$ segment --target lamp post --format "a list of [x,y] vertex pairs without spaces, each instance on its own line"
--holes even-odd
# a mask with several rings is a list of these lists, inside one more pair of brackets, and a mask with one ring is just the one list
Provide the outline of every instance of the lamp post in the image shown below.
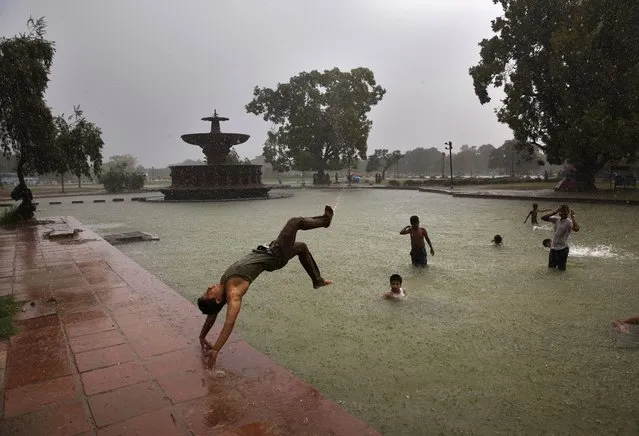
[[444,148],[449,151],[450,167],[451,189],[454,189],[453,176],[452,156],[452,142],[450,141],[445,143],[446,146],[448,146]]
[[442,180],[445,176],[445,152],[442,152]]

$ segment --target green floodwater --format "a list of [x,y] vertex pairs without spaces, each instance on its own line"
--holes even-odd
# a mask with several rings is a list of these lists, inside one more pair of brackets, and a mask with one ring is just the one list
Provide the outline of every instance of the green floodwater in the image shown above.
[[[141,203],[71,204],[71,198],[62,198],[63,205],[49,205],[41,199],[40,216],[72,215],[102,234],[136,229],[159,235],[160,241],[118,246],[122,251],[192,301],[210,284],[216,282],[227,266],[258,244],[271,241],[289,216],[322,214],[323,206],[339,201],[332,227],[299,233],[297,238],[308,243],[325,278],[335,280],[334,285],[315,292],[301,265],[293,259],[285,269],[260,276],[248,292],[235,330],[248,342],[387,435],[458,434],[639,434],[639,331],[623,336],[609,327],[612,320],[639,314],[637,207],[573,204],[582,231],[572,235],[568,272],[560,273],[546,269],[547,253],[540,242],[552,233],[548,225],[536,230],[523,222],[531,203],[506,200],[463,199],[411,191],[357,190],[298,190],[293,198],[264,201],[216,203]],[[410,265],[408,236],[398,235],[412,214],[419,215],[437,251],[426,270],[416,270]],[[382,301],[390,273],[401,273],[409,298],[400,302]],[[503,234],[505,246],[493,247],[489,243],[495,233]],[[540,208],[557,206],[541,202]]]

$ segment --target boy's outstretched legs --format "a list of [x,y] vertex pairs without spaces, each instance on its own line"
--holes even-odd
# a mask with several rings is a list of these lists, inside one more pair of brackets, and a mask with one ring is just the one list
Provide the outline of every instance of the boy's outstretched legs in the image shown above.
[[305,243],[295,242],[296,236],[298,230],[309,230],[323,227],[326,228],[330,226],[333,215],[333,210],[330,206],[326,206],[324,215],[312,217],[298,217],[289,219],[275,241],[271,242],[271,248],[276,256],[285,258],[287,261],[298,255],[301,264],[312,280],[314,289],[323,286],[333,283],[322,278],[318,267],[310,251]]

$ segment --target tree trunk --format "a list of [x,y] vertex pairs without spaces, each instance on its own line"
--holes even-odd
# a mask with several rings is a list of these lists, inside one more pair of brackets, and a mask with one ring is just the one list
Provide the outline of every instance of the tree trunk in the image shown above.
[[20,184],[25,185],[26,185],[24,178],[23,163],[22,158],[19,158],[17,168],[17,173],[19,181]]
[[81,188],[81,175],[82,174],[78,175],[78,188]]
[[381,178],[380,182],[384,180],[385,180],[386,169],[383,169],[381,174]]
[[595,176],[598,170],[591,167],[577,167],[579,177],[583,182],[583,190],[586,191],[591,192],[596,190]]
[[64,175],[63,173],[59,174],[61,175],[61,191],[62,193],[66,192],[64,190]]

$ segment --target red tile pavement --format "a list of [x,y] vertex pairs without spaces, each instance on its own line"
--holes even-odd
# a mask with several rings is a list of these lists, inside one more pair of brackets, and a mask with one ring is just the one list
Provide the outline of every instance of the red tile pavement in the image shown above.
[[23,435],[229,435],[377,435],[376,431],[331,401],[233,334],[218,359],[218,368],[224,372],[215,377],[206,371],[201,360],[197,337],[203,318],[192,304],[74,219],[54,219],[57,224],[84,229],[72,243],[51,241],[43,237],[48,224],[22,226],[12,230],[0,229],[0,295],[12,295],[25,303],[16,317],[19,333],[7,341],[0,341],[0,434]]

